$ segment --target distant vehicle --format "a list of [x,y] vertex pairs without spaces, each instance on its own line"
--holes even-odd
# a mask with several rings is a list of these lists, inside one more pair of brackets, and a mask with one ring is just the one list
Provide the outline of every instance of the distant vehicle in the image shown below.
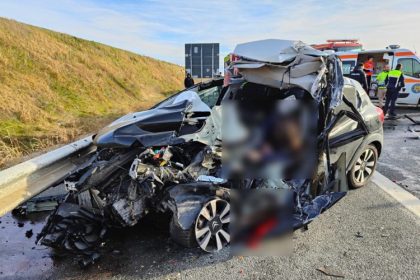
[[368,56],[372,56],[374,60],[374,73],[372,77],[372,85],[376,85],[376,77],[383,69],[386,64],[392,69],[395,69],[395,67],[398,63],[402,64],[405,81],[405,88],[402,89],[396,102],[400,104],[420,105],[420,58],[412,51],[408,49],[403,49],[396,45],[391,45],[385,49],[373,50],[340,52],[335,53],[341,58],[343,65],[343,74],[348,77],[351,71],[357,63],[362,63],[367,60]]
[[316,44],[310,45],[314,48],[318,50],[324,51],[331,50],[335,52],[359,51],[362,51],[362,44],[357,40],[359,39],[331,39],[326,41],[328,42],[326,43],[320,44]]

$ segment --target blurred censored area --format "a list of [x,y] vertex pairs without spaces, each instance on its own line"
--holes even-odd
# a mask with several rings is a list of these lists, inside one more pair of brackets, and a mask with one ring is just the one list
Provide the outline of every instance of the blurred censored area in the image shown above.
[[299,41],[271,40],[262,40],[254,42],[241,44],[235,48],[230,69],[229,86],[223,97],[222,107],[223,175],[230,183],[231,195],[230,202],[232,207],[230,223],[231,245],[233,254],[279,255],[291,252],[290,237],[295,229],[304,228],[314,219],[344,196],[348,188],[345,173],[346,154],[339,154],[339,159],[333,163],[330,158],[329,133],[337,123],[336,108],[342,101],[343,76],[341,63],[336,56],[323,53],[313,49]]
[[307,92],[298,88],[283,90],[277,89],[262,85],[245,82],[230,92],[230,98],[237,102],[225,102],[223,110],[222,135],[225,167],[239,177],[253,179],[255,186],[278,188],[282,188],[280,181],[284,179],[308,179],[312,177],[316,168],[316,138],[317,128],[316,107],[314,101]]
[[231,200],[232,209],[230,226],[232,250],[233,254],[282,254],[290,251],[287,241],[294,227],[293,220],[295,193],[292,189],[295,184],[299,185],[311,180],[317,169],[317,152],[316,141],[318,122],[315,102],[308,92],[302,89],[295,87],[280,90],[268,86],[247,82],[243,82],[231,87],[223,107],[222,137],[223,141],[223,165],[231,180],[233,190]]
[[231,193],[231,211],[230,215],[231,219],[230,227],[231,241],[231,254],[236,255],[268,255],[272,256],[281,255],[287,255],[292,253],[293,215],[294,210],[293,205],[294,195],[293,191],[285,189],[250,189],[248,190],[236,190]]

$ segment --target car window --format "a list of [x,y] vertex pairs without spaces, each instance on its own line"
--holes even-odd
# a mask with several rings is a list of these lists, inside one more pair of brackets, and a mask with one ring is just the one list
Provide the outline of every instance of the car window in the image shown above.
[[205,103],[211,108],[214,107],[219,97],[221,90],[221,86],[216,86],[198,92],[198,94],[201,100]]
[[398,61],[398,63],[402,64],[402,70],[404,74],[412,77],[420,78],[420,64],[416,59],[410,58],[400,58]]
[[[362,102],[360,94],[359,89],[351,85],[345,85],[343,89],[343,93],[346,98],[356,107],[354,108],[360,108]],[[363,91],[363,90],[361,87],[360,89]]]
[[[338,123],[334,127],[331,131],[330,134],[331,139],[333,139],[350,131],[352,131],[357,128],[357,122],[347,117],[345,117],[340,119]],[[345,98],[355,106],[359,102],[357,101],[359,98],[356,89],[354,86],[345,84],[343,88],[343,94]],[[348,111],[351,109],[343,102],[341,102],[341,103],[336,109],[337,113],[338,112],[343,110]]]
[[[361,107],[363,103],[363,95],[368,98],[362,87],[357,83],[355,86],[347,84],[343,88],[343,94],[353,105],[360,113]],[[331,131],[330,134],[331,139],[335,138],[355,130],[358,126],[358,122],[348,117],[343,117]],[[351,109],[343,102],[336,108],[338,112],[344,110],[348,111]]]
[[[176,93],[161,101],[150,108],[151,109],[158,108],[158,107],[162,108],[171,104],[172,104],[173,101],[177,96],[186,91],[187,90],[183,90],[181,91]],[[193,87],[188,89],[189,90],[191,90],[197,92],[198,87],[197,85]]]
[[420,62],[416,60],[413,60],[413,76],[417,78],[420,78]]
[[362,107],[364,107],[368,105],[371,101],[370,102],[370,98],[366,92],[359,83],[357,86],[356,84],[356,89],[358,97],[358,103],[356,107],[357,109],[361,109],[358,111],[362,111]]
[[342,64],[343,74],[345,75],[349,75],[352,69],[355,65],[355,62],[353,61],[343,61]]
[[187,89],[181,91],[173,95],[151,107],[150,109],[153,109],[159,107],[164,107],[171,104],[176,97],[185,91],[188,90],[197,92],[198,95],[203,102],[211,108],[214,107],[220,95],[222,87],[221,82],[219,83],[215,82],[220,85],[213,86],[213,87],[200,90],[200,84],[196,84],[194,87]]

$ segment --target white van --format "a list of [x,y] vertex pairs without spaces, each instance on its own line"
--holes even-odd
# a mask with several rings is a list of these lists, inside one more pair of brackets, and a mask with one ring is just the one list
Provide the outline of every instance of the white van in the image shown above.
[[372,77],[372,83],[374,83],[378,74],[382,71],[385,65],[389,65],[390,69],[395,69],[395,67],[399,62],[403,66],[402,70],[404,74],[405,82],[405,89],[402,89],[396,102],[400,104],[420,105],[420,59],[411,50],[398,48],[399,46],[392,45],[386,49],[378,50],[371,50],[356,52],[337,52],[337,55],[341,58],[343,65],[343,71],[345,76],[349,75],[351,71],[356,64],[365,62],[369,56],[373,56],[374,66],[374,73]]

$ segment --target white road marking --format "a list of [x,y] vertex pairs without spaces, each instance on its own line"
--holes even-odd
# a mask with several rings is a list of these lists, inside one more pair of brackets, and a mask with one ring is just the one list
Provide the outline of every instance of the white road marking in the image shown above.
[[372,177],[372,182],[378,186],[389,195],[400,203],[411,212],[418,218],[420,218],[420,199],[419,199],[383,175],[376,170]]

